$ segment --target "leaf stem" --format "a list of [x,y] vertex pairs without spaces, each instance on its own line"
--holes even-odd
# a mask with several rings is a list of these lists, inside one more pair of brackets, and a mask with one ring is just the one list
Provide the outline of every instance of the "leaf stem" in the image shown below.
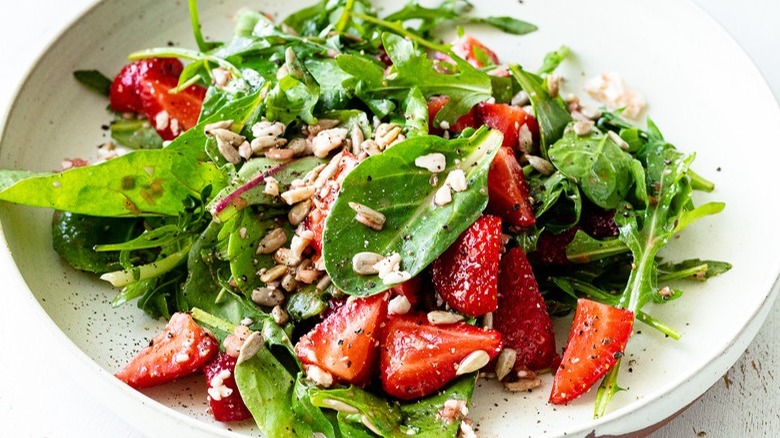
[[354,6],[354,0],[347,0],[346,4],[345,4],[343,12],[341,16],[337,22],[334,29],[338,33],[343,33],[347,27],[350,19],[350,15]]
[[222,319],[196,307],[191,309],[191,315],[195,320],[204,324],[228,333],[232,333],[235,329],[235,325],[226,320]]
[[200,51],[207,51],[212,47],[208,44],[203,37],[202,32],[197,4],[197,0],[188,0],[189,11],[190,15],[191,23],[195,40],[198,47]]
[[185,259],[189,252],[189,246],[168,256],[160,260],[144,265],[138,266],[128,269],[106,273],[100,276],[100,279],[110,282],[114,287],[122,287],[138,281],[157,277],[170,271],[181,263]]
[[608,371],[601,384],[597,392],[596,401],[594,411],[594,419],[600,418],[605,414],[607,406],[615,394],[623,389],[617,385],[617,379],[622,359],[618,359],[613,368]]
[[451,53],[451,45],[437,44],[423,38],[416,34],[405,29],[400,22],[391,22],[369,15],[356,12],[353,11],[349,14],[354,17],[393,31],[398,34],[408,38],[429,49],[448,54]]
[[682,336],[680,332],[663,322],[641,311],[636,312],[636,319],[653,328],[675,340],[679,340]]
[[691,182],[691,186],[694,190],[698,190],[707,192],[711,192],[715,189],[715,184],[697,173],[691,169],[688,169],[686,173],[690,178]]
[[179,48],[152,48],[131,53],[127,58],[132,61],[156,57],[159,58],[178,58],[196,61],[207,61],[212,62],[229,71],[234,78],[243,78],[237,67],[224,59],[198,51],[194,50]]

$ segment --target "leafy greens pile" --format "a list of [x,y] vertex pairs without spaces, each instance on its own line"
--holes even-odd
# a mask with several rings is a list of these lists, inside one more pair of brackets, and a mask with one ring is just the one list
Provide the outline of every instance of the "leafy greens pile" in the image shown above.
[[[439,421],[435,415],[447,399],[469,400],[476,376],[462,376],[439,394],[411,403],[396,403],[360,388],[318,389],[303,379],[293,347],[294,327],[323,312],[330,296],[375,294],[390,287],[354,272],[345,263],[368,236],[346,204],[351,197],[369,197],[397,223],[370,238],[403,257],[403,265],[415,276],[437,257],[480,215],[487,203],[487,170],[501,140],[494,131],[469,129],[453,140],[428,135],[428,98],[442,94],[450,98],[431,125],[453,124],[476,104],[490,99],[507,104],[520,89],[528,94],[541,130],[540,155],[555,166],[552,175],[525,168],[535,202],[537,227],[513,233],[510,243],[532,252],[542,231],[558,234],[574,229],[586,202],[615,213],[620,236],[598,240],[578,230],[565,250],[572,266],[547,271],[539,278],[550,307],[561,313],[569,311],[580,296],[634,310],[638,319],[676,338],[675,330],[641,311],[645,303],[669,300],[658,293],[658,283],[681,278],[703,279],[729,269],[727,264],[698,260],[663,264],[656,253],[676,233],[701,217],[721,211],[723,204],[712,203],[694,208],[690,195],[694,189],[712,190],[711,184],[689,170],[692,159],[664,140],[652,121],[646,131],[627,124],[616,114],[605,112],[588,136],[575,136],[565,103],[549,94],[545,78],[567,56],[566,47],[549,55],[536,75],[513,64],[509,78],[487,75],[494,66],[475,68],[433,37],[441,26],[472,22],[483,23],[517,35],[535,30],[534,25],[506,17],[470,18],[467,0],[447,0],[433,9],[412,2],[381,19],[367,0],[325,0],[294,13],[277,26],[261,13],[245,11],[238,16],[233,40],[207,43],[201,34],[195,1],[189,1],[198,50],[166,47],[132,53],[130,59],[171,57],[190,61],[180,78],[179,89],[195,84],[209,86],[198,124],[165,146],[147,122],[117,118],[110,127],[113,140],[135,151],[99,164],[49,174],[0,170],[0,200],[54,209],[53,246],[74,268],[94,273],[121,289],[111,304],[118,306],[136,299],[138,307],[156,319],[187,311],[222,338],[246,317],[254,321],[251,329],[262,331],[267,348],[236,367],[236,379],[244,399],[263,433],[269,436],[310,436],[314,431],[330,436],[406,436],[409,431],[426,436],[454,436],[459,424]],[[285,122],[288,133],[297,133],[320,118],[335,119],[370,136],[373,118],[400,124],[408,140],[364,161],[347,177],[328,221],[323,242],[326,268],[334,284],[323,290],[302,286],[285,301],[292,321],[282,326],[251,300],[253,290],[263,285],[255,272],[275,265],[272,255],[254,253],[265,232],[281,225],[290,237],[293,231],[286,220],[289,208],[251,184],[272,171],[282,190],[325,161],[311,156],[287,162],[255,157],[240,166],[228,163],[203,128],[214,121],[233,120],[233,131],[252,139],[251,126],[263,118]],[[429,175],[414,171],[414,158],[433,151],[469,163],[467,192],[445,208],[432,209]],[[599,393],[599,414],[616,390],[617,366],[607,376]],[[76,73],[79,80],[105,93],[108,79],[93,71]],[[325,402],[329,399],[352,405],[357,413],[333,413]],[[232,79],[224,86],[212,85],[214,67],[228,71]],[[381,173],[389,190],[374,191],[364,182]],[[434,65],[425,49],[447,53],[453,61]],[[215,215],[211,212],[222,199],[239,199]],[[413,232],[429,239],[405,240]],[[630,146],[625,151],[609,131]],[[393,62],[388,72],[382,56]]]

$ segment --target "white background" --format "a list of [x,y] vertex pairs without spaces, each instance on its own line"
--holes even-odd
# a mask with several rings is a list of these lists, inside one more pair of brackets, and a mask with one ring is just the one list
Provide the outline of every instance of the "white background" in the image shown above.
[[[55,358],[48,354],[45,329],[34,325],[33,301],[21,298],[22,294],[5,290],[0,285],[0,333],[4,337],[0,351],[0,437],[140,437],[139,433],[115,414],[99,404],[75,382],[69,380],[67,370],[60,369]],[[654,437],[691,437],[780,436],[780,301],[771,310],[768,321],[738,363],[717,383],[685,412],[658,431]],[[7,85],[19,83],[35,58],[56,35],[90,0],[30,0],[23,2],[5,0],[0,17],[0,53],[2,60],[0,71],[0,108],[6,108],[14,88]],[[694,0],[713,15],[734,37],[753,59],[769,83],[776,97],[780,98],[780,2],[773,0]],[[728,106],[728,94],[724,92],[724,111],[739,111]]]

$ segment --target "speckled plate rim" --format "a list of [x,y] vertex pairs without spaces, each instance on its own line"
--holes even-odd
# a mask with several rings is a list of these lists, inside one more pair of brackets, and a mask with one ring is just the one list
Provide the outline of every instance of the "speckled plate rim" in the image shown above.
[[[25,295],[25,302],[58,342],[52,342],[60,351],[53,353],[69,364],[77,381],[103,404],[142,433],[153,436],[187,432],[187,436],[200,437],[218,436],[227,437],[243,436],[200,421],[171,409],[122,383],[95,362],[71,341],[44,310],[27,285],[13,259],[3,228],[0,223],[0,274],[12,289]],[[725,349],[698,369],[681,385],[659,397],[632,404],[629,411],[620,410],[610,413],[586,427],[570,431],[569,436],[620,436],[653,428],[699,397],[733,365],[756,335],[766,318],[780,291],[780,265],[773,279],[763,290],[769,290],[762,303],[753,313],[738,336],[730,341]],[[53,46],[73,25],[93,13],[103,0],[93,0],[72,18],[59,26],[59,30],[50,38],[45,47],[29,66],[22,82],[16,85],[7,105],[3,110],[0,128],[0,146],[7,128],[7,121],[20,93],[26,87],[29,76],[38,66],[40,60],[49,54]],[[729,33],[709,14],[690,0],[683,2],[709,20],[713,28],[722,33],[733,44],[749,64],[766,95],[773,95],[765,79],[754,63]],[[775,100],[776,119],[780,122],[780,107]],[[632,419],[630,426],[623,420]]]

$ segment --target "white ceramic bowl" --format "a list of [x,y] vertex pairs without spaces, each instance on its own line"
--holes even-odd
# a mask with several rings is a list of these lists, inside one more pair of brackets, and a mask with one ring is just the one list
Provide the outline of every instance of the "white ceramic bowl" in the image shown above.
[[[625,1],[529,0],[480,2],[475,14],[514,15],[539,25],[540,31],[524,37],[512,37],[480,28],[472,30],[505,61],[515,61],[534,69],[546,52],[566,43],[575,54],[559,71],[566,77],[565,90],[577,92],[584,77],[606,71],[618,71],[650,101],[650,113],[668,139],[685,151],[698,153],[694,169],[718,183],[715,193],[698,196],[698,201],[726,200],[726,212],[695,224],[663,254],[673,260],[695,257],[726,260],[734,265],[732,272],[704,284],[685,284],[686,297],[665,306],[648,305],[647,311],[682,330],[683,338],[675,343],[640,325],[627,350],[628,359],[636,361],[630,373],[625,366],[619,382],[630,390],[616,396],[606,417],[592,421],[593,392],[562,408],[546,404],[550,379],[546,377],[543,388],[532,393],[510,394],[489,382],[479,384],[471,417],[479,424],[480,436],[549,436],[628,433],[654,426],[698,397],[732,365],[759,329],[776,294],[774,283],[780,269],[775,250],[780,244],[780,232],[775,225],[780,209],[769,197],[767,181],[780,157],[780,139],[771,133],[780,125],[780,111],[758,71],[731,38],[710,18],[688,1]],[[32,294],[51,321],[41,312],[41,323],[51,325],[54,338],[62,345],[60,358],[95,396],[146,434],[158,436],[171,433],[188,436],[235,435],[224,426],[213,422],[206,412],[205,383],[197,377],[140,393],[118,382],[111,375],[163,325],[149,319],[131,304],[115,310],[108,306],[114,292],[105,284],[65,266],[50,247],[50,212],[2,204],[0,218],[7,250],[2,248],[0,272],[9,285],[24,284],[9,293]],[[91,68],[114,74],[126,61],[127,52],[172,43],[193,47],[185,1],[131,1],[107,0],[97,4],[73,23],[41,57],[21,87],[7,116],[0,145],[0,167],[39,170],[57,169],[62,158],[96,158],[95,146],[107,139],[100,126],[110,120],[105,100],[80,86],[72,77],[72,70]],[[200,3],[205,32],[219,40],[231,35],[231,14],[244,5],[282,15],[301,6],[298,2],[228,0]],[[565,343],[566,329],[562,320],[558,345]],[[231,429],[250,433],[249,425]]]

